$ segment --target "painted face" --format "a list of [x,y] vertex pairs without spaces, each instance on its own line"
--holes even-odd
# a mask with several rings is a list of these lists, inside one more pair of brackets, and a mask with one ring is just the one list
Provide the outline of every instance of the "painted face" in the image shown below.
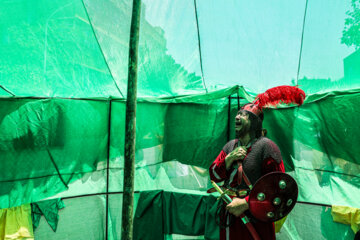
[[250,131],[250,121],[248,113],[246,111],[240,110],[237,114],[235,118],[235,129],[237,137],[243,136]]

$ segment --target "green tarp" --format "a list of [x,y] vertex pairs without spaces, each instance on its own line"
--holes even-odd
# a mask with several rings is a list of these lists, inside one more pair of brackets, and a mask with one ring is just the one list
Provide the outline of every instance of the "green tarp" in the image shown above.
[[[188,209],[188,215],[173,210],[173,218],[186,222],[198,221],[189,202],[194,195],[198,197],[193,201],[208,203],[206,191],[210,186],[207,169],[227,140],[234,138],[234,118],[239,105],[253,100],[256,94],[278,85],[298,85],[307,93],[307,99],[302,107],[281,107],[265,110],[264,126],[268,131],[268,136],[278,144],[281,149],[286,169],[298,182],[300,191],[298,204],[285,223],[278,239],[353,239],[349,226],[332,222],[329,206],[333,204],[359,208],[359,151],[357,147],[360,83],[359,31],[358,27],[360,0],[308,0],[271,2],[264,0],[253,2],[233,0],[226,1],[174,0],[143,0],[140,27],[136,153],[135,198],[157,192],[174,197],[179,206]],[[35,239],[119,239],[121,231],[121,212],[123,181],[125,109],[128,63],[128,47],[132,2],[107,0],[99,1],[84,0],[48,1],[19,0],[15,1],[0,1],[0,170],[0,209],[52,198],[64,198],[66,208],[59,211],[59,222],[56,234],[41,220],[35,232]],[[164,239],[204,238],[208,232],[175,226],[179,231],[163,231]],[[170,210],[166,209],[162,221],[168,221]]]

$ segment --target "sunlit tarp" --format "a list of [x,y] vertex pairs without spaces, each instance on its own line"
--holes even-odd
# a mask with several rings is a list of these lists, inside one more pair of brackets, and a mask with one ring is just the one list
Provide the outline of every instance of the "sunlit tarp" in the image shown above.
[[[166,239],[216,239],[216,231],[202,231],[205,223],[213,224],[214,219],[204,213],[203,218],[210,222],[203,222],[194,214],[192,202],[180,200],[194,198],[195,202],[209,202],[212,197],[205,193],[210,185],[207,168],[228,140],[234,138],[234,118],[240,104],[254,100],[255,94],[277,85],[299,85],[308,95],[302,107],[283,107],[265,110],[264,126],[268,131],[268,136],[280,146],[287,172],[296,178],[299,185],[299,201],[278,235],[278,239],[354,239],[350,226],[333,222],[330,213],[332,204],[359,208],[359,151],[357,147],[360,81],[359,0],[309,0],[268,2],[178,0],[174,1],[143,0],[140,28],[136,149],[135,203],[153,200],[141,197],[146,190],[150,197],[162,190],[187,212],[168,211],[158,218],[167,223],[174,218],[172,227],[158,233]],[[128,49],[132,4],[130,0],[122,1],[104,0],[28,1],[1,1],[0,16],[0,150],[0,208],[7,208],[51,198],[63,198],[66,207],[58,212],[60,217],[56,234],[42,219],[35,233],[35,239],[119,239],[121,234],[121,218],[123,179],[125,116],[128,61]],[[198,225],[192,230],[190,224],[175,224],[194,220]],[[203,204],[198,209],[207,209]]]

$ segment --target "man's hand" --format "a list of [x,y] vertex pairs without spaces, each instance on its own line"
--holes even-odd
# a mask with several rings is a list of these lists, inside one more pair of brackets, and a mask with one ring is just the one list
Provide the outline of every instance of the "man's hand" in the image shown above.
[[245,147],[244,146],[240,146],[235,149],[230,153],[226,156],[225,161],[226,165],[226,169],[229,169],[234,161],[243,160],[245,157],[247,153],[247,151]]
[[226,208],[229,212],[237,217],[238,217],[245,211],[249,209],[249,206],[245,199],[238,198],[234,198],[231,203],[226,206]]

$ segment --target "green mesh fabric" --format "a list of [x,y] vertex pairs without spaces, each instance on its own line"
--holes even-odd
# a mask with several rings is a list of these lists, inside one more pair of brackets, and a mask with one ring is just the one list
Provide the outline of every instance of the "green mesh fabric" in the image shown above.
[[[264,126],[268,131],[268,136],[279,145],[287,172],[295,178],[299,185],[299,203],[289,217],[278,239],[353,239],[350,226],[332,223],[329,206],[333,204],[359,208],[359,151],[357,147],[360,83],[359,0],[304,0],[293,2],[282,0],[274,2],[263,0],[253,2],[209,0],[177,0],[171,1],[143,0],[140,24],[135,180],[135,209],[140,194],[145,191],[167,191],[180,206],[190,210],[186,214],[170,210],[173,218],[188,222],[195,220],[191,203],[179,200],[195,195],[202,199],[210,185],[207,169],[228,139],[234,138],[234,118],[239,104],[254,100],[255,95],[277,85],[299,85],[308,95],[302,107],[283,107],[265,110]],[[125,118],[130,24],[132,1],[95,1],[85,0],[47,1],[20,0],[1,2],[0,15],[0,209],[52,198],[64,198],[66,207],[59,211],[59,223],[55,234],[42,219],[35,233],[37,239],[107,239],[117,239],[121,238],[121,210],[122,206]],[[217,238],[210,234],[187,230],[163,231],[164,239]],[[173,229],[183,229],[175,224]]]
[[101,167],[98,162],[105,161],[106,157],[108,129],[106,120],[108,113],[108,107],[106,102],[90,101],[79,101],[56,99],[37,100],[33,99],[1,99],[0,110],[1,117],[0,138],[0,168],[2,169],[0,195],[0,208],[5,208],[31,202],[35,202],[67,189],[69,182],[79,178],[85,173],[92,172]]

